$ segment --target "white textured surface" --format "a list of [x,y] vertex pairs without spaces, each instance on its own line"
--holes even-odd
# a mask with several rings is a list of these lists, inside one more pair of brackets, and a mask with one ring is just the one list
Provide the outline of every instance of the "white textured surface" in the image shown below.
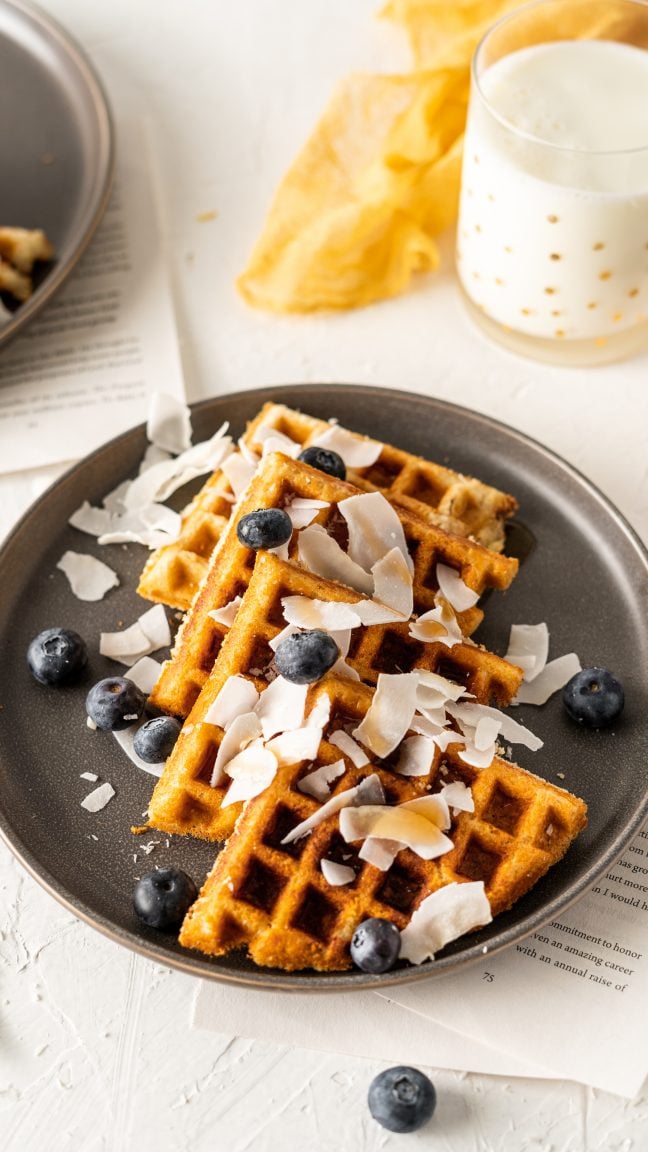
[[[151,115],[162,182],[162,200],[190,400],[265,383],[323,379],[388,384],[448,398],[504,419],[560,452],[601,486],[643,534],[648,536],[648,472],[644,443],[648,421],[647,358],[595,371],[551,369],[519,360],[485,343],[464,318],[450,268],[398,301],[351,315],[281,320],[248,311],[235,295],[231,279],[242,267],[278,178],[319,114],[336,79],[354,67],[398,68],[408,60],[400,34],[373,20],[374,0],[249,1],[240,5],[172,0],[115,0],[109,5],[85,4],[80,0],[47,0],[46,6],[91,53],[122,116],[135,108]],[[2,848],[0,855],[0,1135],[4,1152],[131,1152],[274,1152],[278,1149],[348,1152],[432,1147],[447,1152],[627,1152],[645,1146],[648,1100],[624,1101],[572,1085],[437,1073],[439,1104],[433,1126],[414,1137],[393,1137],[372,1123],[364,1106],[367,1084],[378,1067],[357,1059],[308,1053],[189,1030],[193,982],[120,950],[74,919],[36,886]],[[1,527],[6,528],[46,482],[42,475],[0,481]],[[198,223],[197,214],[217,210],[215,221]]]

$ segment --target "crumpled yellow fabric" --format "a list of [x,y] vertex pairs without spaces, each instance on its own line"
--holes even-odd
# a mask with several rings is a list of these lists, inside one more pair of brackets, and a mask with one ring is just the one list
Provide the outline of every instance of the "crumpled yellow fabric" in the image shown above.
[[382,14],[405,26],[414,55],[415,71],[405,75],[354,74],[341,83],[324,115],[279,186],[262,233],[246,269],[237,282],[242,295],[252,305],[279,313],[356,307],[399,294],[406,289],[414,272],[432,270],[440,263],[435,237],[456,219],[460,176],[462,140],[467,110],[471,56],[483,33],[502,13],[517,6],[520,0],[390,0]]

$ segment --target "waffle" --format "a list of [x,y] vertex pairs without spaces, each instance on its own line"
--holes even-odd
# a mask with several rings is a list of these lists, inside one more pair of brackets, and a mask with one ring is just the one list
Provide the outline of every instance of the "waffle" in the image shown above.
[[[338,832],[338,814],[329,816],[308,836],[284,846],[281,842],[288,832],[318,809],[318,801],[297,791],[296,783],[313,765],[282,767],[267,790],[248,802],[232,836],[220,855],[198,898],[186,916],[179,939],[183,946],[217,956],[244,945],[255,964],[289,970],[308,968],[327,971],[350,968],[349,942],[358,923],[371,916],[385,917],[403,929],[424,897],[450,883],[483,880],[493,915],[505,910],[526,893],[563,854],[587,821],[584,802],[497,757],[489,767],[479,770],[465,766],[451,746],[442,757],[439,752],[428,776],[408,779],[373,764],[357,770],[347,760],[346,770],[331,793],[343,791],[374,771],[379,775],[389,804],[403,803],[458,779],[472,788],[475,811],[455,814],[449,834],[454,846],[447,854],[427,862],[408,849],[401,850],[386,873],[363,861]],[[338,725],[340,714],[356,723],[366,714],[373,690],[355,682],[328,679],[310,689],[311,703],[324,691],[332,701],[333,724]],[[319,864],[325,859],[352,866],[356,878],[347,886],[333,887],[325,881]],[[329,726],[319,747],[318,764],[339,761],[341,751],[326,740]]]
[[[458,535],[469,536],[485,546],[501,552],[504,544],[504,521],[516,510],[517,504],[513,497],[481,482],[385,444],[378,460],[369,468],[349,470],[348,479],[362,491],[380,490],[392,501],[414,512],[428,522]],[[143,597],[184,610],[189,608],[207,570],[209,558],[229,518],[234,493],[222,471],[216,471],[209,479],[184,513],[179,539],[153,552],[142,573],[138,591]],[[305,447],[330,426],[325,422],[278,404],[266,404],[249,426],[243,438],[247,446],[261,453],[262,446],[258,438],[261,426],[272,428]]]
[[[298,594],[313,599],[352,603],[361,599],[358,593],[344,586],[320,578],[269,553],[259,553],[252,579],[220,655],[182,730],[181,735],[157,785],[149,807],[149,824],[158,830],[216,840],[224,839],[231,833],[241,805],[221,806],[225,788],[210,786],[209,781],[223,733],[219,727],[201,721],[230,676],[241,675],[253,681],[260,692],[268,685],[263,675],[274,657],[269,643],[283,628],[281,597]],[[356,628],[347,660],[364,681],[374,685],[381,671],[407,671],[420,666],[463,684],[479,703],[507,704],[515,696],[522,679],[522,670],[471,643],[457,644],[450,649],[440,643],[422,644],[409,636],[406,623]]]
[[[360,493],[354,486],[278,453],[271,453],[265,459],[229,522],[213,554],[209,569],[189,616],[180,630],[171,658],[165,665],[151,698],[153,705],[171,714],[185,717],[193,705],[213,666],[227,629],[208,615],[211,610],[221,608],[245,591],[254,567],[255,554],[239,542],[236,532],[237,521],[248,512],[262,508],[284,506],[293,497],[316,498],[330,502],[318,515],[316,520],[345,545],[346,523],[337,509],[337,502]],[[507,588],[517,570],[517,561],[488,550],[468,539],[451,535],[398,506],[397,512],[403,526],[408,547],[414,563],[414,612],[419,615],[433,608],[437,590],[436,565],[439,561],[457,570],[466,584],[480,594],[489,588]],[[464,635],[470,635],[481,621],[483,614],[476,606],[457,616]],[[297,549],[296,533],[292,533],[291,556],[295,557]]]

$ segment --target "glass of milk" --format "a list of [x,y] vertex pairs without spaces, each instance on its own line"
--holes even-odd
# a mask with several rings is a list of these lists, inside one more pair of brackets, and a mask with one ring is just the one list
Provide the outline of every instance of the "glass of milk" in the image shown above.
[[579,365],[601,363],[627,356],[648,345],[648,4],[642,0],[535,0],[497,22],[482,41],[473,60],[471,96],[465,140],[457,245],[457,270],[469,310],[487,332],[514,350],[550,362]]

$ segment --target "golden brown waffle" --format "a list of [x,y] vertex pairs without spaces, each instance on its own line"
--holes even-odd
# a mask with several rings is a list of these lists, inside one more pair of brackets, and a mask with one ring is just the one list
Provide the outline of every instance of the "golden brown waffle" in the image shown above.
[[[239,543],[235,528],[241,516],[259,508],[282,507],[294,497],[315,498],[329,502],[315,519],[346,545],[346,524],[336,505],[342,500],[359,493],[357,488],[276,452],[267,456],[229,522],[213,554],[209,569],[189,615],[179,632],[171,658],[165,665],[151,697],[154,706],[177,716],[187,716],[213,666],[227,629],[208,615],[244,593],[254,568],[255,553]],[[456,570],[468,586],[480,594],[489,588],[507,588],[517,570],[517,562],[485,548],[465,538],[451,535],[423,521],[405,509],[397,507],[414,567],[414,612],[419,615],[433,608],[437,592],[436,567],[438,561]],[[479,608],[472,608],[457,616],[464,635],[471,635],[484,615]],[[297,557],[297,533],[292,533],[291,558]]]
[[[488,548],[501,551],[504,544],[504,522],[518,507],[513,497],[481,482],[385,444],[378,459],[370,468],[349,471],[348,480],[361,490],[381,490],[390,500],[414,512],[427,522],[459,535],[471,537]],[[207,569],[209,558],[231,512],[232,490],[222,471],[216,471],[184,512],[179,539],[152,553],[142,573],[138,590],[143,597],[185,610],[189,608]],[[260,426],[273,428],[305,447],[329,427],[328,423],[278,404],[266,404],[249,426],[243,438],[247,446],[260,453],[263,448],[258,437]]]
[[[274,658],[270,643],[284,627],[281,598],[288,595],[300,595],[315,599],[351,603],[361,599],[358,593],[342,585],[327,581],[266,552],[258,555],[250,585],[213,670],[196,701],[153,794],[149,809],[149,824],[158,830],[218,840],[228,837],[242,805],[220,806],[227,786],[211,787],[209,782],[223,732],[218,726],[201,722],[230,676],[241,675],[253,681],[260,692],[268,686],[264,674]],[[407,625],[393,624],[355,628],[347,661],[366,683],[375,684],[381,671],[409,671],[415,667],[426,668],[464,685],[479,703],[508,704],[522,681],[522,670],[473,644],[459,643],[450,649],[440,643],[423,644],[409,637]]]
[[[346,760],[346,771],[333,787],[331,795],[346,790],[371,773],[378,773],[389,804],[400,804],[458,779],[471,787],[476,811],[457,813],[447,834],[455,846],[437,860],[425,861],[408,849],[401,850],[386,873],[360,859],[353,845],[346,843],[339,833],[339,814],[330,815],[307,836],[286,845],[280,842],[296,825],[316,812],[320,803],[297,790],[298,780],[312,769],[312,763],[280,768],[271,786],[248,803],[181,929],[180,944],[215,956],[244,945],[256,964],[290,970],[309,968],[328,971],[350,968],[349,942],[358,924],[370,916],[385,917],[403,929],[425,896],[452,882],[483,880],[493,915],[505,910],[526,893],[565,852],[586,821],[585,802],[496,757],[490,767],[479,770],[465,766],[451,746],[443,756],[439,752],[427,777],[406,778],[371,764],[359,770]],[[372,689],[358,683],[327,679],[310,690],[310,704],[324,691],[332,701],[332,720],[319,747],[318,765],[340,760],[340,750],[325,739],[341,716],[355,724],[363,718],[371,701]],[[326,882],[320,868],[323,858],[351,866],[356,874],[350,885],[335,887]]]

